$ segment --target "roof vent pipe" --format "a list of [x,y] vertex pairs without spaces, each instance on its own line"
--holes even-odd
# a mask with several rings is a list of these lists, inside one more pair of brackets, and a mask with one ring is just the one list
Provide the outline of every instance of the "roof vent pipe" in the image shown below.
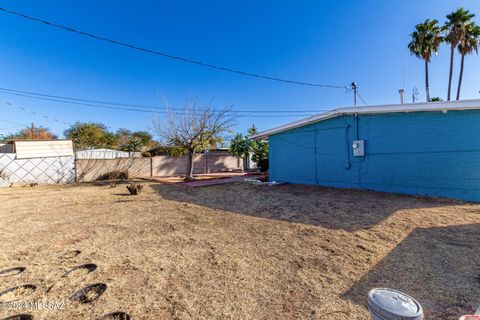
[[399,90],[400,98],[400,103],[403,104],[404,104],[405,91],[403,88]]

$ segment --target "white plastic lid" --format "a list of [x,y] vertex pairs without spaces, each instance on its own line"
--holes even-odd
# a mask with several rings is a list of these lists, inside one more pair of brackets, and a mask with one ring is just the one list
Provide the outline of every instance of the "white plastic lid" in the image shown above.
[[368,301],[369,309],[373,312],[387,320],[393,319],[400,320],[418,320],[423,319],[423,311],[421,305],[416,300],[404,293],[393,289],[383,288],[374,288],[368,294]]

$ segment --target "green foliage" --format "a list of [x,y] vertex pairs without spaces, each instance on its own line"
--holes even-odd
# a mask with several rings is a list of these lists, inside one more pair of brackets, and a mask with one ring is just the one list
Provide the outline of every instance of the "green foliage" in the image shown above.
[[248,157],[251,150],[251,141],[245,136],[244,138],[243,134],[236,134],[234,138],[231,139],[230,143],[229,152],[233,155],[239,157],[244,157],[244,158]]
[[85,123],[77,122],[63,133],[68,138],[74,140],[75,146],[78,149],[112,148],[124,151],[134,152],[138,152],[145,148],[153,146],[154,143],[150,134],[144,131],[139,131],[133,132],[127,129],[123,128],[118,129],[115,133],[111,132],[104,124],[95,122],[89,122]]
[[267,141],[255,141],[252,145],[252,160],[257,163],[257,164],[261,169],[261,171],[268,171],[268,166],[269,146]]
[[102,140],[104,149],[105,148],[115,148],[117,145],[117,137],[114,133],[107,131],[104,135]]
[[252,153],[252,161],[256,162],[258,166],[260,166],[263,172],[268,170],[268,153],[269,151],[268,142],[263,140],[253,140],[249,138],[257,133],[257,129],[253,125],[248,131],[247,135],[237,134],[231,141],[229,150],[234,156],[247,157]]
[[85,123],[77,122],[68,129],[64,131],[65,137],[73,140],[76,148],[79,149],[110,148],[114,147],[116,143],[116,139],[114,135],[108,131],[106,126],[104,124],[95,122],[89,122]]
[[441,44],[444,40],[443,33],[443,28],[440,27],[437,20],[426,19],[424,22],[416,25],[415,30],[411,35],[411,41],[408,46],[410,53],[425,61],[425,76],[426,98],[427,102],[430,101],[429,83],[428,66],[430,62],[432,53],[437,54]]
[[188,150],[184,148],[180,147],[172,147],[167,150],[166,154],[170,156],[183,156],[188,154]]
[[432,97],[430,101],[434,102],[438,102],[443,101],[443,99],[439,97]]
[[144,152],[144,156],[183,156],[187,154],[189,150],[183,149],[185,148],[166,146],[159,146],[155,148],[148,152]]
[[125,144],[119,147],[119,149],[123,151],[134,152],[140,152],[144,146],[139,138],[135,137],[130,137],[127,144]]
[[444,39],[442,35],[443,29],[438,25],[438,21],[434,19],[434,20],[427,19],[422,23],[415,25],[415,31],[411,35],[411,41],[408,46],[410,53],[423,60],[430,62],[431,57],[432,53],[437,54],[440,46]]
[[433,20],[427,19],[422,23],[416,25],[415,30],[411,35],[411,41],[408,46],[410,53],[425,61],[425,78],[427,101],[441,101],[439,100],[430,100],[428,74],[428,65],[431,60],[432,53],[437,54],[441,43],[446,42],[450,47],[450,61],[447,100],[450,100],[451,94],[452,77],[453,76],[455,47],[461,55],[459,78],[457,92],[457,100],[459,100],[463,74],[465,56],[474,52],[478,53],[478,49],[480,42],[480,29],[473,20],[476,15],[467,10],[462,7],[445,16],[447,19],[444,25],[440,27],[437,20]]
[[460,40],[457,48],[461,56],[461,60],[459,76],[456,99],[459,100],[460,98],[461,87],[463,75],[464,68],[465,56],[472,54],[474,52],[478,54],[479,41],[480,37],[480,27],[475,24],[475,22],[471,22],[466,25],[464,30],[463,35]]
[[480,34],[480,28],[473,21],[466,26],[464,35],[460,41],[458,45],[458,50],[460,54],[465,55],[471,54],[474,52],[478,53],[479,42]]
[[450,100],[451,94],[451,87],[453,71],[454,52],[456,47],[462,53],[461,68],[459,78],[459,82],[457,94],[457,100],[459,99],[461,83],[461,81],[463,74],[464,56],[470,52],[467,51],[475,49],[469,46],[474,43],[467,43],[467,33],[469,27],[473,28],[471,31],[474,31],[473,18],[476,16],[462,7],[453,12],[447,16],[447,21],[444,27],[446,34],[445,40],[450,46],[450,59],[449,78],[447,96],[447,100]]
[[446,34],[445,41],[450,44],[452,48],[454,48],[461,43],[465,35],[467,27],[472,21],[475,16],[476,15],[471,13],[462,7],[446,16],[447,21],[444,27]]
[[4,140],[27,139],[34,139],[43,140],[56,139],[57,137],[56,135],[47,128],[42,126],[35,128],[25,128],[20,130],[15,133],[8,135],[7,135],[3,138]]
[[139,139],[142,145],[142,146],[153,147],[153,146],[155,143],[153,140],[153,136],[149,133],[145,131],[137,131],[132,133],[132,137],[135,138]]
[[144,131],[139,131],[133,132],[125,128],[121,128],[116,131],[117,147],[119,150],[133,152],[139,152],[148,147],[152,147],[154,143],[151,136],[148,132]]

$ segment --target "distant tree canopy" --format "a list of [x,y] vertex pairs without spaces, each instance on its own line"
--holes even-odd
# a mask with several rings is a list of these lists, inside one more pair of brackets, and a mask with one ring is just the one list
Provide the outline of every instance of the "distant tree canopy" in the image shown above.
[[148,152],[148,156],[184,156],[188,154],[188,152],[184,148],[172,146],[159,145]]
[[117,143],[117,149],[124,151],[136,152],[137,151],[142,151],[142,149],[149,148],[153,147],[155,143],[153,139],[152,135],[145,131],[139,131],[133,132],[129,130],[124,128],[119,128],[116,133]]
[[136,152],[143,151],[144,149],[152,147],[155,143],[152,139],[152,137],[147,131],[139,131],[133,132],[124,128],[118,129],[115,133],[108,130],[107,126],[101,123],[95,122],[87,122],[85,123],[77,122],[64,132],[65,137],[73,140],[76,148],[77,149],[111,148],[125,151]]
[[247,135],[237,134],[235,136],[230,142],[230,146],[229,150],[234,156],[238,156],[246,158],[252,153],[252,160],[258,164],[264,172],[268,170],[268,142],[262,140],[258,141],[256,140],[252,140],[249,138],[257,133],[257,129],[253,126],[248,130]]
[[153,136],[149,133],[145,131],[136,131],[132,133],[132,137],[139,139],[143,146],[144,145],[149,147],[153,147],[156,143],[153,139]]
[[252,151],[252,144],[255,142],[251,140],[248,137],[257,133],[255,126],[252,126],[252,128],[248,129],[248,133],[244,136],[243,134],[238,133],[231,139],[230,144],[229,150],[231,154],[238,157],[243,157],[245,158],[250,157],[249,156]]
[[113,148],[116,143],[115,135],[108,131],[107,127],[103,124],[95,122],[91,122],[85,123],[77,122],[68,129],[64,131],[65,137],[73,140],[75,145],[76,149],[108,148]]
[[25,139],[34,139],[43,140],[56,139],[57,137],[56,135],[47,128],[42,126],[39,127],[27,128],[22,129],[17,132],[5,136],[3,140]]

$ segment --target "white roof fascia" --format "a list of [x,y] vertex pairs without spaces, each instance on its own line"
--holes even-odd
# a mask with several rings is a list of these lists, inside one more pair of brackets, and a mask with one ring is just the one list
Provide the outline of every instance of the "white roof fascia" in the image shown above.
[[435,111],[464,110],[471,110],[480,109],[480,99],[473,100],[447,101],[438,102],[401,104],[393,105],[383,105],[363,107],[353,107],[339,108],[293,122],[264,131],[250,137],[250,139],[266,139],[268,136],[317,122],[347,114],[368,114],[385,113]]

